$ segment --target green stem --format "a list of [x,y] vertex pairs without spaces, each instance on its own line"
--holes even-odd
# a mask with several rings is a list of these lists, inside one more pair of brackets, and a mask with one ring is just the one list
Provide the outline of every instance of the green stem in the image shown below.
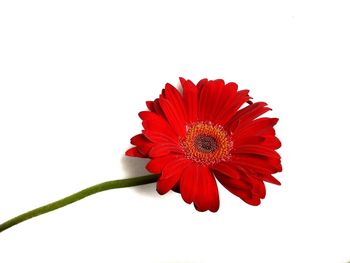
[[22,214],[7,221],[1,224],[0,225],[0,232],[1,232],[13,226],[29,219],[49,212],[60,208],[94,194],[100,192],[113,189],[120,188],[130,187],[134,186],[147,184],[152,183],[157,181],[159,175],[155,174],[152,174],[139,177],[125,179],[109,181],[98,184],[87,188],[64,198],[59,200],[37,208]]

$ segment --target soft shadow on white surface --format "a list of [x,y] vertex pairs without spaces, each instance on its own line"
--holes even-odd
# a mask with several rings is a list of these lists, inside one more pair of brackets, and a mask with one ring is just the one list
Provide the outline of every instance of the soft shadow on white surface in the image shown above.
[[[149,160],[148,158],[140,158],[134,157],[122,156],[120,162],[121,160],[122,167],[126,178],[142,176],[150,173],[145,167]],[[135,187],[132,188],[139,193],[145,195],[154,195],[155,193],[155,185],[156,184],[152,183],[151,184],[143,185]]]

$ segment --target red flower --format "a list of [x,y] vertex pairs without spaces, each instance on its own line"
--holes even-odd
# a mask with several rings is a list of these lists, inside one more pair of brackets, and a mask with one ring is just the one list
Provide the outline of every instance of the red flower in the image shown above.
[[144,111],[139,113],[144,129],[141,134],[135,135],[130,142],[137,147],[127,150],[126,155],[147,158],[151,159],[146,168],[153,173],[161,174],[157,184],[157,190],[159,194],[165,194],[171,189],[180,193],[184,201],[189,204],[193,203],[198,211],[217,211],[219,207],[219,198],[217,184],[217,180],[229,191],[251,205],[260,205],[260,199],[265,197],[266,192],[264,181],[275,184],[281,184],[271,175],[282,170],[280,156],[275,150],[281,146],[273,127],[277,122],[278,118],[258,117],[269,110],[266,103],[262,102],[251,103],[248,90],[237,91],[237,84],[231,82],[226,84],[223,80],[212,80],[203,79],[196,85],[189,80],[180,78],[183,90],[183,95],[171,85],[167,83],[158,99],[146,103],[149,111]]

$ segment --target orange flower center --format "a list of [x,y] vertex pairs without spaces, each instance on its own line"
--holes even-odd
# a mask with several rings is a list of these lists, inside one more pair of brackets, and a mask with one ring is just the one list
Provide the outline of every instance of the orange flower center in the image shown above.
[[187,126],[186,136],[180,140],[180,144],[187,158],[197,163],[204,165],[211,165],[223,161],[229,160],[231,156],[231,152],[233,144],[231,139],[228,133],[224,130],[222,126],[204,122],[199,122]]

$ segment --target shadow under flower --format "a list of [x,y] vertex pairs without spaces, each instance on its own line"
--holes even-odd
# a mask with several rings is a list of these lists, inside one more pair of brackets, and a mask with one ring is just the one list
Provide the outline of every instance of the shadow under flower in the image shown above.
[[[145,158],[139,158],[124,156],[121,157],[122,168],[126,178],[136,177],[146,175],[151,173],[145,168],[150,159]],[[148,195],[148,196],[157,194],[156,193],[155,185],[156,184],[152,183],[150,184],[138,186],[132,188],[137,192],[143,195]]]

